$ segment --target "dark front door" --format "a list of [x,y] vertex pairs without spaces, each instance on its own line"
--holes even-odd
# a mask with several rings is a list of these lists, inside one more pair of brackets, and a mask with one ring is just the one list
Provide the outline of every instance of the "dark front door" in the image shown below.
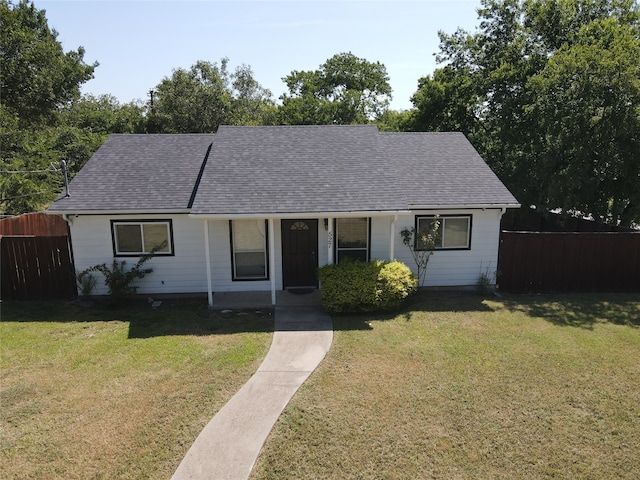
[[282,232],[283,282],[284,288],[317,286],[317,277],[318,259],[317,255],[318,245],[318,219],[306,220],[282,220],[281,224]]

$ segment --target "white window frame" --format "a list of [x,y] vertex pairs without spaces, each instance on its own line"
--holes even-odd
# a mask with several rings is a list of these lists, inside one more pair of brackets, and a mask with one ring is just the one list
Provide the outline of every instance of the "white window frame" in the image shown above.
[[[239,220],[229,220],[230,245],[231,253],[232,279],[234,281],[252,281],[269,280],[269,255],[268,232],[268,225],[267,220],[264,220],[264,239],[263,250],[244,250],[240,252],[236,252],[236,247],[234,239],[234,222]],[[264,253],[264,275],[239,275],[237,271],[236,253]],[[253,220],[258,222],[261,220]]]
[[335,236],[335,255],[334,259],[335,263],[339,263],[339,253],[347,251],[360,251],[365,250],[366,256],[365,260],[367,263],[370,259],[370,247],[371,225],[371,221],[370,217],[356,217],[356,219],[365,219],[367,223],[366,242],[366,247],[339,247],[340,243],[339,220],[346,220],[354,218],[352,217],[346,217],[344,218],[336,218],[334,226]]
[[[112,220],[111,225],[112,237],[114,256],[118,257],[135,256],[139,256],[151,253],[151,251],[145,250],[144,229],[144,225],[165,225],[167,230],[167,251],[158,251],[154,252],[154,256],[174,256],[173,236],[172,223],[170,219],[162,220]],[[142,247],[141,251],[121,251],[119,247],[118,230],[117,226],[137,226],[140,228],[140,238]]]
[[[431,222],[437,219],[440,223],[438,230],[437,240],[439,240],[439,244],[436,244],[435,249],[438,250],[471,250],[472,220],[472,214],[452,214],[450,215],[422,215],[416,216],[416,224],[415,228],[416,232],[416,250],[422,250],[419,248],[418,241],[421,221]],[[445,237],[444,233],[446,228],[446,223],[448,219],[467,219],[467,232],[466,245],[463,246],[457,245],[452,246],[444,245]]]

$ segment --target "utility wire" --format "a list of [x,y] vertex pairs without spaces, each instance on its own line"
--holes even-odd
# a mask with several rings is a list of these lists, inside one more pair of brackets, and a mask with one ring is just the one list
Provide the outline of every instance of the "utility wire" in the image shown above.
[[22,198],[45,194],[54,193],[50,191],[43,191],[35,193],[19,195],[17,196],[0,198],[0,202],[4,202],[9,200],[13,200],[18,198]]
[[53,173],[57,172],[61,172],[63,170],[56,168],[48,168],[50,169],[38,170],[0,170],[0,173],[5,174],[15,174],[36,173],[45,173],[49,172]]

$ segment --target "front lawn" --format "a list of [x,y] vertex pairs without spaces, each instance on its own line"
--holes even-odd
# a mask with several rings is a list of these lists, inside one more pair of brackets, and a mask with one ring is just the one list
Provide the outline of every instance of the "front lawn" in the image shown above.
[[401,315],[389,316],[336,317],[334,343],[324,362],[301,388],[274,427],[252,474],[251,479],[497,479],[540,479],[544,478],[585,479],[640,479],[640,295],[566,295],[514,296],[483,298],[474,294],[421,293]]
[[156,310],[145,302],[133,303],[116,309],[99,306],[85,307],[59,302],[2,302],[0,337],[1,360],[0,365],[0,462],[3,479],[153,479],[170,478],[198,434],[218,410],[250,377],[260,364],[271,343],[274,320],[270,311],[225,314],[209,312],[205,303],[166,302]]
[[[592,295],[480,297],[476,294],[420,293],[399,315],[336,317],[334,343],[325,360],[294,397],[269,436],[251,479],[563,478],[599,479],[640,478],[640,295]],[[2,478],[139,479],[169,478],[200,431],[257,368],[270,346],[273,326],[271,312],[210,313],[203,303],[164,304],[156,311],[144,302],[117,309],[56,303],[3,303],[0,327],[0,405]]]

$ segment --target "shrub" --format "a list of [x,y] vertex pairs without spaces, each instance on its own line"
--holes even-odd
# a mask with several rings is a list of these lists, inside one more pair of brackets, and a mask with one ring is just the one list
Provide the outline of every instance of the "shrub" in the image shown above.
[[82,272],[78,277],[83,277],[95,271],[102,273],[104,277],[104,282],[108,289],[108,293],[115,298],[120,298],[137,293],[138,286],[130,285],[136,279],[142,278],[146,275],[154,271],[150,268],[142,268],[143,264],[153,256],[153,253],[142,256],[131,269],[127,271],[125,267],[126,263],[124,260],[119,262],[114,258],[113,263],[110,267],[105,263],[91,267]]
[[323,305],[328,312],[333,314],[348,313],[355,313],[390,310],[398,307],[417,287],[417,281],[409,268],[401,262],[394,261],[390,262],[377,260],[372,262],[352,262],[348,261],[333,265],[325,265],[319,269],[319,278],[321,285],[321,295]]
[[402,262],[395,261],[391,262],[384,262],[378,276],[377,280],[376,301],[381,305],[383,310],[395,309],[399,307],[406,298],[417,289],[417,279],[410,269]]
[[88,271],[86,270],[77,274],[77,282],[81,295],[86,296],[90,296],[97,282],[96,278]]

